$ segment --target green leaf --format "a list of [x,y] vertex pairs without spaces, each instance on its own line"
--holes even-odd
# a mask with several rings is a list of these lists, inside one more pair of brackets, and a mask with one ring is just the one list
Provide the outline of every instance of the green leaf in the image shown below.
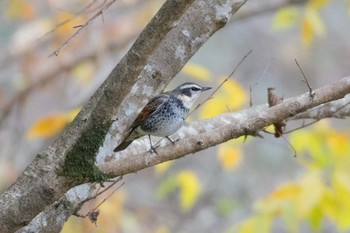
[[161,183],[158,187],[156,191],[157,196],[161,198],[165,198],[166,197],[171,193],[175,191],[177,187],[177,180],[172,176],[170,176]]

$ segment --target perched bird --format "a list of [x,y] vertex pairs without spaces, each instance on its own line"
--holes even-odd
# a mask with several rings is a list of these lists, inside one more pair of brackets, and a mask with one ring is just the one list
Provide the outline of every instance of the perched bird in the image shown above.
[[148,135],[152,152],[156,152],[154,147],[153,147],[150,135],[162,137],[166,137],[170,142],[175,143],[168,137],[182,127],[190,109],[202,92],[211,89],[211,87],[203,87],[194,83],[187,82],[182,84],[172,91],[162,93],[149,101],[148,103],[139,114],[131,126],[131,130],[129,134],[121,144],[114,149],[114,152],[122,151],[134,140],[143,136]]

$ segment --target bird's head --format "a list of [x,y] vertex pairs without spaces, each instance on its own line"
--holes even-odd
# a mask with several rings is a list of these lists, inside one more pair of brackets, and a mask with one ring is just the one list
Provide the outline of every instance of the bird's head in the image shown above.
[[208,90],[212,88],[210,87],[203,87],[195,83],[187,82],[188,83],[184,83],[177,87],[173,92],[183,103],[183,104],[186,108],[190,109],[194,103],[198,98],[202,92]]

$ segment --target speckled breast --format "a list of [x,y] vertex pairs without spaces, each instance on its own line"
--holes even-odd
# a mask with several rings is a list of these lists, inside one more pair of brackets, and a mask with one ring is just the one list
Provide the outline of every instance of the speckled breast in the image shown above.
[[171,99],[158,108],[141,126],[141,130],[148,134],[156,136],[168,136],[176,132],[183,125],[189,110],[184,107],[181,101],[175,98],[171,98]]

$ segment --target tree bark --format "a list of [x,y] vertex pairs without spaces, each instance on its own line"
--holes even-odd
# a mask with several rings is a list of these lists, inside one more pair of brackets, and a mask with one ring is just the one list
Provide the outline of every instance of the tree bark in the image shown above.
[[[157,154],[148,152],[140,153],[140,151],[147,151],[148,142],[132,146],[126,151],[116,154],[112,157],[106,157],[105,162],[98,165],[101,170],[115,176],[119,176],[136,171],[170,160],[177,159],[184,156],[219,144],[238,137],[255,133],[270,125],[284,120],[296,115],[299,113],[305,117],[304,112],[320,105],[328,109],[334,99],[339,101],[334,101],[334,107],[339,106],[339,102],[347,101],[348,104],[350,99],[346,95],[350,93],[350,76],[321,88],[314,90],[314,96],[311,98],[309,92],[299,96],[287,99],[281,103],[269,108],[266,104],[252,107],[238,112],[230,113],[226,113],[209,119],[191,123],[188,127],[184,127],[171,137],[179,139],[174,145],[170,144],[157,148]],[[317,111],[323,116],[323,111]],[[315,118],[312,114],[308,118]]]
[[[247,0],[223,0],[219,1],[209,0],[168,0],[141,34],[127,54],[113,70],[106,80],[91,98],[67,129],[44,151],[37,155],[33,162],[29,165],[15,183],[0,196],[0,220],[1,232],[13,232],[27,224],[46,207],[56,201],[71,188],[79,184],[90,182],[99,182],[109,176],[100,171],[95,165],[96,156],[102,144],[107,145],[107,149],[111,148],[116,145],[125,137],[126,131],[136,117],[137,110],[142,108],[153,96],[157,95],[178,72],[189,59],[210,37],[214,33],[224,26],[235,12],[244,4]],[[113,139],[106,137],[106,132],[114,132]],[[111,149],[108,153],[112,153]]]
[[[281,121],[286,119],[290,120],[295,119],[318,119],[315,115],[314,111],[318,112],[321,117],[328,117],[323,113],[332,108],[331,114],[337,113],[350,103],[350,95],[345,95],[350,93],[350,77],[346,77],[337,82],[318,89],[314,91],[315,95],[314,98],[310,98],[309,92],[302,95],[290,98],[281,103],[271,108],[266,104],[256,106],[237,112],[227,113],[208,119],[196,122],[192,122],[187,126],[185,126],[171,137],[179,139],[175,145],[169,144],[167,140],[161,141],[167,144],[157,148],[157,154],[147,152],[149,144],[147,139],[141,139],[130,145],[126,151],[120,152],[110,157],[100,158],[101,162],[97,166],[103,171],[117,176],[138,171],[144,168],[170,160],[179,158],[238,137],[257,132],[267,126]],[[59,232],[65,221],[60,221],[50,224],[46,224],[49,220],[54,219],[58,216],[62,219],[67,220],[80,206],[85,199],[89,197],[89,190],[85,187],[78,186],[71,190],[57,202],[53,204],[46,210],[41,213],[29,224],[17,232]],[[85,198],[66,198],[72,194],[78,193]],[[98,156],[103,156],[102,151]]]

